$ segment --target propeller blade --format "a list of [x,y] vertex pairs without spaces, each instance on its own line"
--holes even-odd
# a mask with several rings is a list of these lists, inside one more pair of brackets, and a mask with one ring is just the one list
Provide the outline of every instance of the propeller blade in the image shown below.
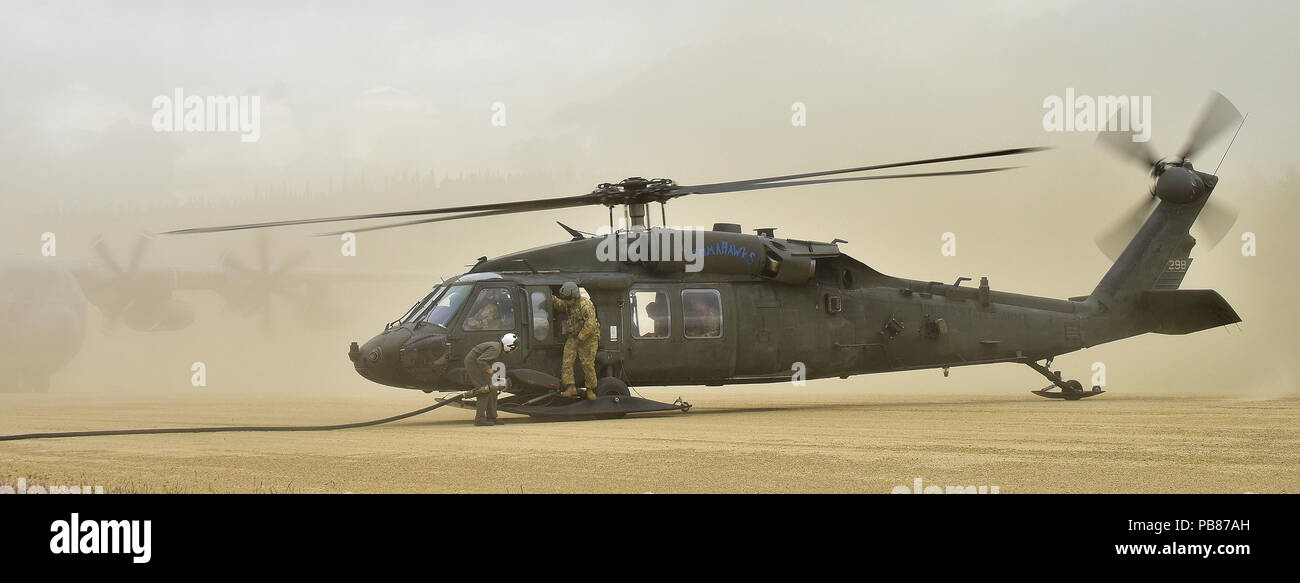
[[1238,211],[1230,205],[1211,199],[1205,205],[1195,223],[1202,236],[1204,244],[1207,250],[1212,249],[1226,236],[1237,219]]
[[305,251],[299,251],[288,259],[281,262],[270,274],[277,276],[286,274],[308,261],[310,255]]
[[278,295],[295,305],[300,306],[311,301],[307,295],[297,288],[281,285],[270,288],[271,294]]
[[690,186],[680,186],[674,191],[683,194],[709,194],[751,189],[737,187],[752,184],[801,179],[840,174],[945,162],[1004,156],[1035,152],[1050,149],[1045,147],[1023,147],[970,154],[865,166],[835,170],[805,173]]
[[93,246],[94,250],[99,257],[101,261],[107,265],[114,275],[120,275],[123,271],[121,267],[117,262],[108,249],[106,244],[102,238],[97,238]]
[[149,238],[142,234],[135,241],[128,264],[127,272],[133,274],[137,272],[140,263],[149,243]]
[[[1096,143],[1117,153],[1125,158],[1141,165],[1146,169],[1151,170],[1161,163],[1147,141],[1134,141],[1135,132],[1131,130],[1121,130],[1117,129],[1098,132]],[[1118,121],[1128,119],[1125,107],[1122,101],[1107,127],[1108,128],[1118,128],[1123,127]]]
[[1095,241],[1100,250],[1113,261],[1117,260],[1123,251],[1134,237],[1159,201],[1156,197],[1148,197],[1138,205],[1132,208],[1129,212],[1098,236]]
[[1235,126],[1242,120],[1242,116],[1235,106],[1221,94],[1217,92],[1213,92],[1202,113],[1201,118],[1180,153],[1195,158],[1195,154],[1211,141],[1225,131]]

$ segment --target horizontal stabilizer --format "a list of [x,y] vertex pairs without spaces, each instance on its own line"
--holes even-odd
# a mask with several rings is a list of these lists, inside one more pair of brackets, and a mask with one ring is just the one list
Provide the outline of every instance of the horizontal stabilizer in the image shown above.
[[1163,334],[1186,334],[1211,328],[1240,322],[1241,319],[1232,307],[1215,290],[1157,290],[1142,292],[1139,299],[1139,309],[1144,319],[1150,323],[1152,332]]

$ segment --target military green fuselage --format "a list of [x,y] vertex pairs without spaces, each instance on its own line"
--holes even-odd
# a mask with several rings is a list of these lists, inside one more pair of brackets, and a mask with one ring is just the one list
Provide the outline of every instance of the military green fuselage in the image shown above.
[[[551,295],[564,281],[577,281],[595,303],[601,328],[598,376],[615,376],[634,386],[783,382],[881,372],[1044,359],[1119,338],[1159,330],[1162,323],[1128,301],[1107,307],[1104,294],[1067,301],[990,290],[986,283],[957,285],[889,277],[840,252],[838,245],[738,233],[731,229],[704,232],[698,271],[689,271],[684,261],[600,261],[602,237],[589,237],[480,261],[469,273],[443,283],[409,314],[351,353],[360,374],[385,385],[426,390],[459,390],[467,386],[461,360],[472,346],[510,331],[520,335],[521,347],[506,364],[558,374],[563,341],[557,318],[538,309],[537,299]],[[430,320],[438,296],[454,285],[470,286],[460,296],[474,298],[485,288],[508,289],[513,320],[494,330],[468,329],[469,300]],[[721,309],[717,331],[690,333],[688,300],[699,295],[716,297]],[[637,320],[646,320],[645,311],[637,313],[636,297],[667,299],[655,336],[637,335]]]

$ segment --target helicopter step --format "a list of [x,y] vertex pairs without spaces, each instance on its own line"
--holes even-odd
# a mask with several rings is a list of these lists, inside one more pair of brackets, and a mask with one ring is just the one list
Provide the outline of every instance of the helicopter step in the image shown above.
[[1032,393],[1046,398],[1070,400],[1077,400],[1101,394],[1106,392],[1099,387],[1095,386],[1090,391],[1078,390],[1063,390],[1055,385],[1051,385],[1039,390],[1033,390]]
[[560,393],[561,380],[548,373],[531,369],[512,369],[509,373],[513,394],[498,401],[498,410],[537,417],[561,418],[590,417],[606,419],[620,418],[629,413],[638,413],[672,411],[687,411],[693,406],[679,398],[673,403],[666,403],[633,396],[625,382],[613,376],[600,378],[594,391],[595,399],[563,397]]
[[1052,359],[1048,357],[1046,365],[1041,365],[1033,360],[1025,363],[1053,383],[1053,384],[1038,390],[1031,390],[1033,394],[1046,398],[1068,400],[1077,400],[1105,393],[1099,386],[1093,386],[1091,390],[1084,390],[1082,384],[1076,380],[1063,380],[1059,371],[1050,371]]
[[638,413],[672,411],[688,411],[692,405],[679,399],[674,403],[665,403],[633,396],[619,395],[607,395],[591,400],[584,399],[576,401],[560,397],[556,394],[554,398],[560,401],[547,400],[534,404],[521,403],[517,404],[502,402],[498,404],[498,410],[537,417],[565,418],[570,417],[585,417],[618,418],[630,413]]

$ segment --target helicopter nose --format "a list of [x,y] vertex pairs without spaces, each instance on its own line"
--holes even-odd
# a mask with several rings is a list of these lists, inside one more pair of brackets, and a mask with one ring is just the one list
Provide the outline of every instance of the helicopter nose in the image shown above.
[[411,336],[411,330],[396,328],[381,333],[359,347],[356,342],[352,343],[349,350],[349,357],[358,373],[365,378],[374,382],[394,386],[402,386],[399,351],[402,346]]

